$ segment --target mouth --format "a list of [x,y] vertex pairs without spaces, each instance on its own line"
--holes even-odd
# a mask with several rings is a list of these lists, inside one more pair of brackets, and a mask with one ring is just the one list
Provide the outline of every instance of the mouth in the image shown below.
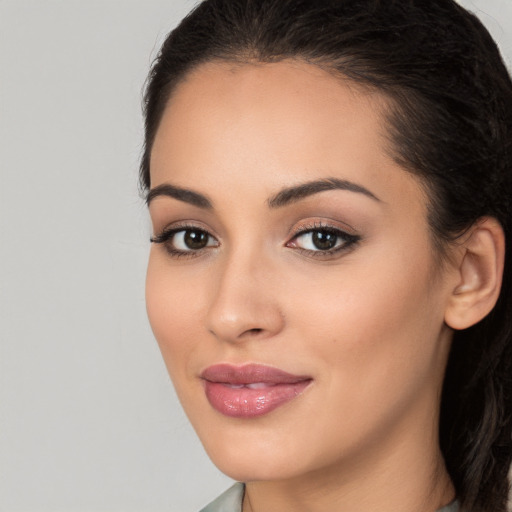
[[241,366],[234,366],[226,364],[220,364],[206,368],[201,374],[205,387],[205,394],[211,406],[225,416],[240,418],[251,418],[264,415],[289,402],[302,393],[312,381],[312,377],[300,375],[294,375],[272,367],[261,365],[252,364]]

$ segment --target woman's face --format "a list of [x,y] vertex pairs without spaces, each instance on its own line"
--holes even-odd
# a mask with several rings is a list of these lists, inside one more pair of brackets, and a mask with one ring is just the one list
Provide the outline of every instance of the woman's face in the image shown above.
[[379,458],[399,457],[403,461],[431,451],[436,438],[438,401],[451,335],[442,318],[454,282],[444,278],[435,256],[426,217],[426,199],[418,180],[398,166],[390,155],[383,117],[384,100],[309,64],[286,60],[282,63],[235,65],[214,62],[198,68],[176,88],[165,112],[152,149],[150,211],[154,235],[147,277],[147,306],[150,322],[180,399],[209,455],[222,471],[238,480],[266,480],[292,478],[310,473],[363,467]]

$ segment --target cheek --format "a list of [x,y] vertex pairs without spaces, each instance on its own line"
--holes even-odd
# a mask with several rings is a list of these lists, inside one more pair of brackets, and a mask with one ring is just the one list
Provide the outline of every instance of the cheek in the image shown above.
[[[289,288],[294,302],[289,304],[288,317],[294,352],[302,355],[315,371],[317,389],[322,391],[322,402],[329,406],[312,411],[321,427],[321,433],[312,426],[304,435],[303,446],[313,446],[312,451],[303,448],[305,458],[317,459],[318,455],[317,436],[322,434],[326,441],[322,446],[322,456],[327,460],[342,453],[347,454],[366,443],[381,440],[401,418],[417,417],[428,423],[425,413],[434,418],[436,398],[446,352],[438,344],[442,321],[441,309],[432,292],[432,281],[428,266],[412,258],[398,258],[395,262],[391,256],[382,265],[366,266],[358,270],[354,264],[348,272],[332,273],[328,279],[297,281],[297,288]],[[307,284],[308,294],[303,293]]]
[[153,249],[149,261],[146,280],[146,306],[150,324],[172,379],[177,380],[178,375],[187,375],[189,371],[187,364],[195,348],[194,340],[198,340],[200,300],[200,295],[196,287],[198,283],[193,280],[193,276],[185,272],[174,269],[165,263],[165,259]]
[[[347,395],[361,398],[367,389],[368,396],[363,398],[373,401],[373,397],[380,397],[385,390],[396,389],[394,396],[400,397],[403,393],[404,386],[412,388],[426,382],[425,375],[435,370],[438,363],[436,357],[437,341],[443,325],[442,297],[436,293],[437,288],[432,279],[431,262],[426,260],[422,249],[418,254],[403,255],[400,251],[390,252],[369,261],[354,262],[347,271],[332,272],[327,279],[317,279],[299,283],[293,296],[295,301],[294,305],[289,307],[292,319],[289,324],[296,325],[295,339],[302,340],[304,350],[310,350],[323,369],[321,378],[330,380],[333,389],[347,390]],[[307,301],[299,291],[307,286]]]

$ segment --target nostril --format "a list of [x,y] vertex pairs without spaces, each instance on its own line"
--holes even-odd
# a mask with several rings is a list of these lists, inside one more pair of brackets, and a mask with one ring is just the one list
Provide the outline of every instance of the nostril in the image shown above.
[[260,328],[254,328],[246,331],[245,334],[252,335],[256,335],[264,331]]

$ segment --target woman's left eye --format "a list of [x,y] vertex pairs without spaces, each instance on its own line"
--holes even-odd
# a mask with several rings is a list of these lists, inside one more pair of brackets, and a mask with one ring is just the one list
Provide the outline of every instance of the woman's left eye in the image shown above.
[[302,249],[304,251],[328,254],[344,249],[348,249],[348,247],[359,241],[360,237],[342,231],[334,228],[315,228],[300,233],[293,238],[286,246]]

